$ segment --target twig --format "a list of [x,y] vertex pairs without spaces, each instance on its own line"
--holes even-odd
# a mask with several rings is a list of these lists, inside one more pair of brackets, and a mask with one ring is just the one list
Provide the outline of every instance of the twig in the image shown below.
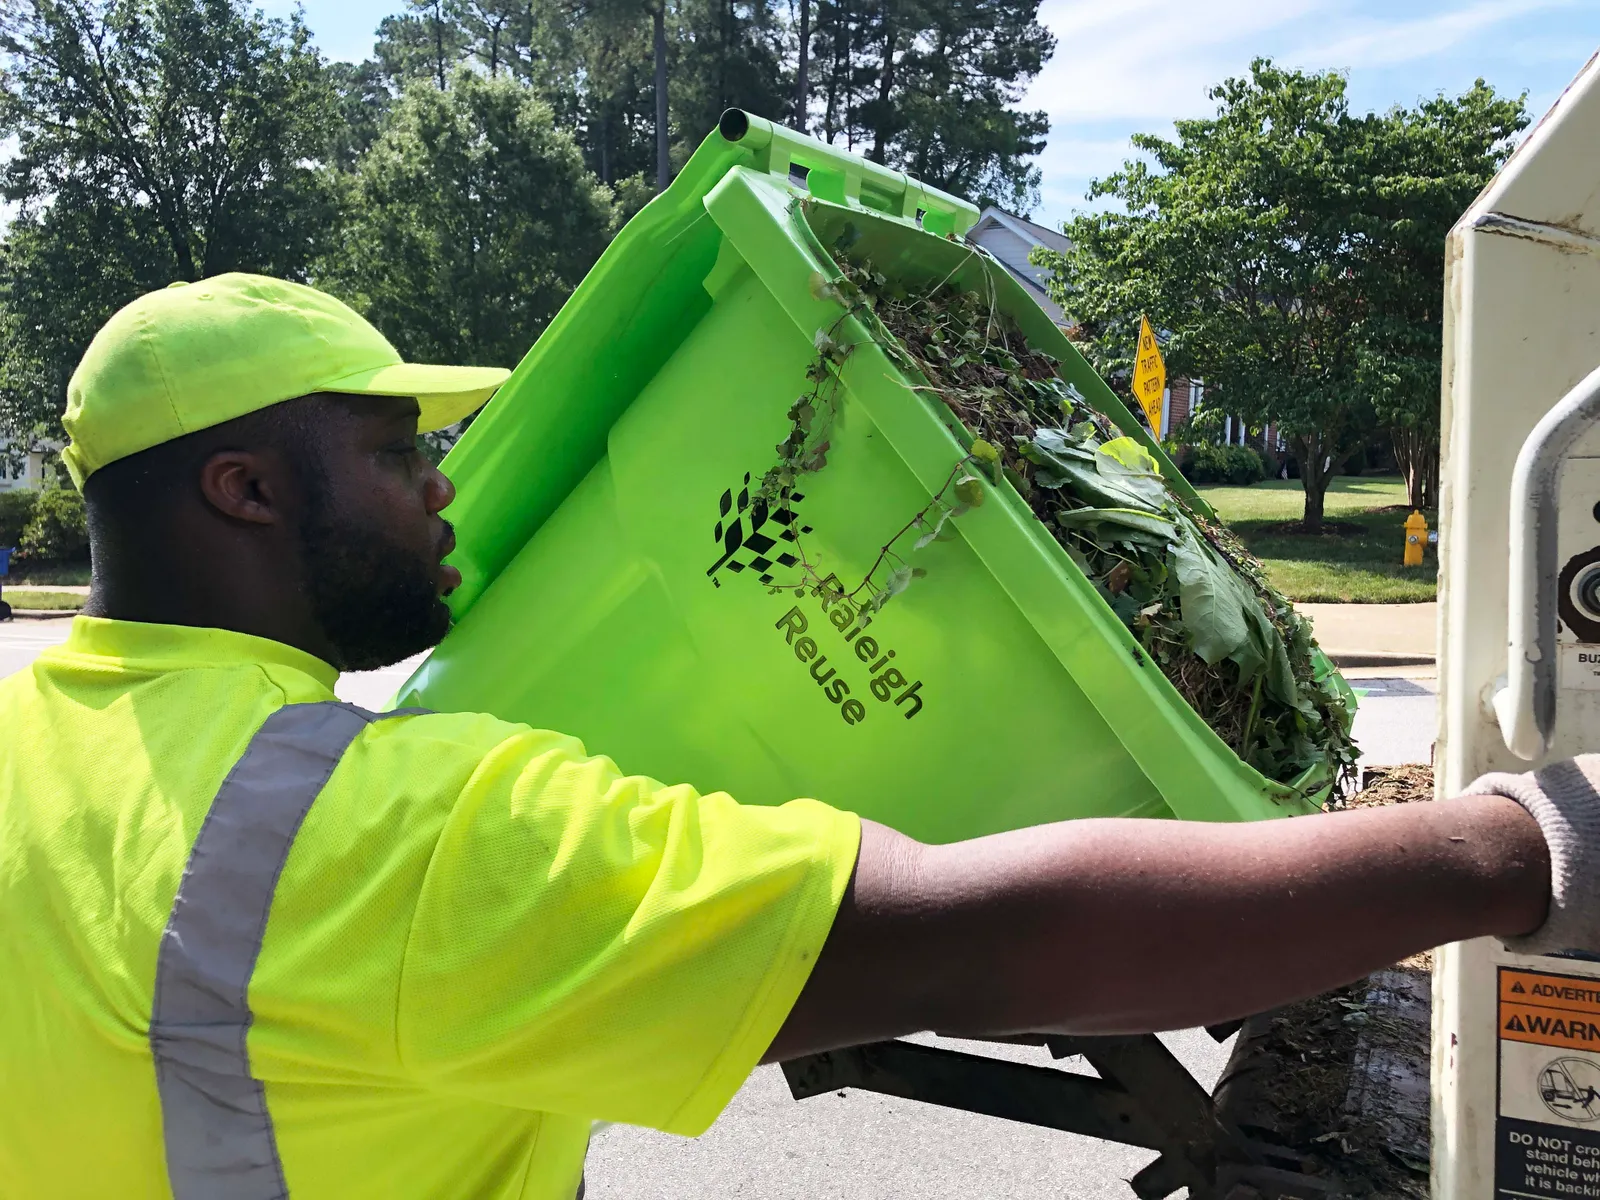
[[891,548],[901,537],[925,518],[935,505],[943,502],[944,494],[955,481],[959,473],[974,459],[968,454],[957,462],[941,488],[924,507],[894,535],[887,542],[880,550],[879,554],[872,567],[866,574],[861,584],[848,594],[847,598],[854,602],[861,589],[871,583],[873,575],[882,564],[885,557],[891,553]]

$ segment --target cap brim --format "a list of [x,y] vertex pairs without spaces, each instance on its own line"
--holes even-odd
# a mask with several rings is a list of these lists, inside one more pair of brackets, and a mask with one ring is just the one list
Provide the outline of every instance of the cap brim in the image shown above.
[[430,432],[450,426],[474,412],[487,402],[510,375],[509,371],[499,368],[400,363],[357,373],[324,383],[317,390],[362,395],[411,396],[417,398],[420,408],[418,432]]

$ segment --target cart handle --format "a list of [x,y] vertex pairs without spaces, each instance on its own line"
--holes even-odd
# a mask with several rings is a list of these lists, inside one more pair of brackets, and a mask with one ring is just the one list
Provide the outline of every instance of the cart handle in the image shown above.
[[1558,524],[1557,495],[1567,456],[1580,437],[1600,418],[1600,371],[1598,367],[1568,392],[1536,425],[1518,453],[1512,476],[1509,507],[1508,650],[1506,685],[1497,689],[1491,701],[1507,748],[1520,758],[1531,762],[1547,751],[1555,722],[1557,698]]
[[979,211],[967,201],[923,184],[898,171],[839,149],[734,107],[722,113],[717,132],[727,141],[755,154],[758,169],[787,178],[803,167],[808,190],[819,199],[854,205],[915,224],[938,235],[962,236],[977,222]]

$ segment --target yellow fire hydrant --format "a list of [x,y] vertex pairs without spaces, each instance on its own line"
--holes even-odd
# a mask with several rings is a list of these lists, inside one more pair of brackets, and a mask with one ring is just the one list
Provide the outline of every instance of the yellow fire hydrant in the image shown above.
[[1404,549],[1403,566],[1417,566],[1422,564],[1428,532],[1428,526],[1425,518],[1420,511],[1413,511],[1406,521],[1404,526],[1406,535]]

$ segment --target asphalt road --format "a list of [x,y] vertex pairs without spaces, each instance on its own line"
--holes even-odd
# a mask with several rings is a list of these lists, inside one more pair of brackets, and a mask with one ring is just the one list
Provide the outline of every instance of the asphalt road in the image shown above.
[[[971,1200],[976,1196],[1024,1200],[1130,1200],[1125,1181],[1155,1156],[1151,1152],[857,1091],[830,1094],[795,1103],[777,1067],[758,1068],[710,1132],[694,1140],[619,1125],[599,1130],[591,1147],[588,1176],[590,1200]],[[1429,762],[1437,704],[1431,679],[1368,679],[1351,681],[1364,692],[1355,731],[1370,763]],[[45,647],[65,640],[68,620],[0,623],[0,677],[24,667]],[[1209,1090],[1226,1062],[1228,1045],[1218,1045],[1201,1030],[1162,1035],[1167,1044]],[[338,690],[342,698],[371,707],[381,706],[410,672],[411,663],[383,671],[343,677]],[[1045,1050],[927,1040],[1049,1066]],[[1063,1069],[1087,1069],[1069,1060]]]
[[[588,1175],[590,1200],[999,1200],[1132,1200],[1125,1181],[1156,1156],[1153,1152],[859,1091],[832,1093],[794,1102],[778,1067],[760,1067],[708,1133],[695,1140],[616,1125],[598,1132],[590,1149]],[[1225,1064],[1232,1041],[1219,1046],[1202,1030],[1162,1035],[1165,1042],[1209,1091]],[[1043,1049],[948,1041],[929,1037],[916,1040],[1047,1066],[1052,1062]],[[1087,1072],[1081,1060],[1067,1060],[1064,1068]]]
[[1382,677],[1349,679],[1359,697],[1353,737],[1362,750],[1362,764],[1376,766],[1431,762],[1433,741],[1437,723],[1437,681],[1433,678]]

